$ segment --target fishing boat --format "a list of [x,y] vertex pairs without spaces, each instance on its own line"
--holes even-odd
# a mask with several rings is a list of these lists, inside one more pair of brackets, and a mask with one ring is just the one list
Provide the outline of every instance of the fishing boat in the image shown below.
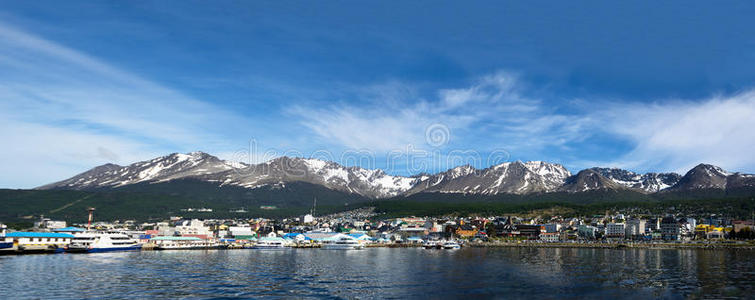
[[99,252],[122,251],[130,251],[141,250],[142,245],[137,240],[130,237],[125,233],[113,231],[85,231],[87,232],[74,233],[74,238],[72,239],[70,244],[65,247],[65,251],[71,253],[90,253]]
[[261,237],[252,248],[254,249],[273,250],[285,249],[285,239],[278,237]]
[[360,244],[357,239],[347,235],[338,234],[340,235],[335,236],[331,238],[324,239],[322,245],[321,249],[332,250],[356,250],[363,249],[364,245]]

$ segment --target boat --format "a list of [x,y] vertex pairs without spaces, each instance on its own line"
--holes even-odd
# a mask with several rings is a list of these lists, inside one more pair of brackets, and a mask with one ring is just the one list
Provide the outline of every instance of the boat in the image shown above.
[[349,236],[340,236],[332,239],[327,239],[323,240],[322,249],[331,250],[355,250],[362,249],[365,247],[357,241],[359,240]]
[[74,238],[72,239],[70,244],[65,247],[65,252],[72,253],[92,253],[99,252],[122,251],[132,251],[141,250],[142,245],[135,239],[122,232],[110,231],[88,231],[86,232],[74,233]]
[[458,242],[451,240],[449,240],[442,243],[441,242],[442,249],[460,249],[461,247],[461,246]]
[[253,249],[275,250],[284,249],[285,247],[285,239],[278,237],[261,237],[252,248]]
[[461,245],[456,241],[452,240],[428,240],[423,243],[423,247],[426,249],[460,249]]
[[440,241],[436,240],[427,240],[423,242],[423,248],[426,249],[441,249],[442,246],[441,245]]
[[7,226],[4,224],[0,224],[0,251],[12,249],[14,244],[12,241],[7,241],[6,242],[5,237]]
[[167,236],[158,236],[150,239],[150,242],[154,244],[154,250],[190,250],[213,249],[217,249],[222,247],[221,245],[213,241],[201,239],[197,237]]

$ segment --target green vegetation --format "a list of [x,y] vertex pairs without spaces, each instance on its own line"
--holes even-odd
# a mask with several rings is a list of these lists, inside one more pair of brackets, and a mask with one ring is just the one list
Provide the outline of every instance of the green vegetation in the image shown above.
[[[628,191],[594,191],[574,194],[558,193],[523,195],[470,195],[431,193],[424,193],[378,201],[372,201],[363,197],[336,191],[308,183],[287,183],[283,186],[269,186],[252,189],[234,186],[221,186],[211,183],[187,179],[155,184],[137,184],[120,188],[91,191],[51,190],[0,190],[0,222],[22,226],[31,223],[41,215],[70,222],[85,222],[87,216],[86,207],[96,207],[95,219],[104,221],[133,219],[138,221],[161,220],[171,216],[180,216],[190,218],[244,218],[261,217],[278,218],[304,215],[311,209],[313,201],[317,197],[317,213],[321,215],[374,205],[382,217],[460,215],[482,215],[486,216],[512,214],[525,215],[539,215],[586,216],[619,210],[630,211],[634,214],[662,214],[668,212],[679,212],[690,215],[713,213],[734,218],[749,218],[755,206],[752,193],[739,195],[727,194],[721,191],[712,191],[696,194],[682,194],[662,193],[658,195],[649,195]],[[211,208],[212,212],[189,212],[181,210],[189,208]],[[276,209],[261,209],[262,206],[274,206]],[[242,208],[247,212],[231,212]]]
[[[40,215],[72,222],[85,222],[87,217],[86,207],[96,207],[95,218],[99,220],[132,219],[140,221],[165,219],[170,216],[177,216],[203,218],[221,218],[284,217],[302,215],[311,209],[314,198],[317,198],[317,212],[323,214],[351,209],[356,204],[367,201],[367,199],[331,190],[315,185],[303,183],[286,184],[286,188],[264,187],[252,190],[239,187],[221,187],[203,182],[187,180],[177,180],[169,183],[159,184],[139,184],[123,188],[93,191],[47,190],[20,190],[0,189],[0,222],[11,223],[22,222],[26,223],[35,221]],[[211,208],[213,212],[187,212],[181,210],[189,208]],[[275,206],[277,209],[260,209],[261,206]],[[248,212],[242,213],[230,212],[242,208]]]
[[420,216],[441,216],[445,215],[460,216],[469,216],[473,215],[486,216],[505,215],[509,214],[546,216],[555,214],[567,217],[585,216],[603,214],[607,211],[632,211],[638,214],[663,214],[669,212],[677,212],[690,215],[699,215],[709,213],[735,218],[749,218],[755,207],[755,201],[750,198],[719,198],[715,199],[663,200],[642,201],[596,202],[580,204],[572,201],[560,201],[546,202],[536,201],[528,203],[524,202],[422,202],[412,201],[378,201],[362,205],[376,207],[376,212],[381,213],[381,217]]

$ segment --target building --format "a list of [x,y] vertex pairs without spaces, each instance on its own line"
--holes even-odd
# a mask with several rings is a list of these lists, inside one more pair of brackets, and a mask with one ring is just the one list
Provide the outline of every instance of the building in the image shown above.
[[550,223],[551,224],[546,224],[542,225],[544,233],[550,233],[559,232],[560,230],[561,225],[560,224]]
[[755,231],[755,223],[751,220],[736,220],[732,222],[733,226],[733,229],[735,232],[739,232],[746,229],[747,228],[751,231]]
[[578,228],[578,236],[587,239],[596,239],[598,231],[598,228],[588,225],[579,225]]
[[544,233],[540,233],[539,238],[541,240],[547,242],[559,242],[560,240],[560,234],[557,232],[546,232]]
[[249,226],[229,226],[227,232],[228,230],[229,235],[236,239],[248,240],[257,236],[256,232],[252,231],[252,228]]
[[637,239],[645,235],[646,229],[646,221],[639,219],[631,219],[627,221],[625,231],[625,237],[630,238]]
[[40,221],[35,222],[34,225],[35,228],[41,228],[54,229],[63,228],[67,226],[67,223],[64,221],[60,221],[52,220],[48,218],[41,218]]
[[5,234],[5,242],[13,242],[13,247],[19,251],[62,251],[70,242],[74,235],[63,233],[41,232],[13,232]]
[[197,237],[201,239],[206,239],[210,238],[214,236],[213,232],[208,228],[210,227],[205,226],[203,221],[196,219],[180,221],[175,228],[178,233],[182,236],[188,236]]
[[607,223],[605,229],[605,234],[607,238],[624,238],[625,236],[625,231],[626,233],[625,227],[626,227],[624,223]]
[[303,217],[303,223],[308,224],[310,224],[314,222],[315,220],[314,216],[310,214],[308,214]]
[[660,232],[663,240],[679,240],[680,232],[680,227],[674,217],[668,216],[661,220],[660,228]]

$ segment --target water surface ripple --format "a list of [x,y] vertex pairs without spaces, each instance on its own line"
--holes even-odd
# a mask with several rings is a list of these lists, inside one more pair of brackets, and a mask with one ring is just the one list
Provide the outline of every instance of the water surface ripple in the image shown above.
[[333,251],[314,249],[292,249],[280,251],[234,250],[122,252],[118,253],[0,256],[0,291],[12,298],[219,298],[234,297],[257,298],[475,298],[739,298],[753,298],[755,294],[755,250],[677,250],[633,249],[529,248],[501,248],[497,249],[467,248],[456,251],[376,248],[358,251]]

